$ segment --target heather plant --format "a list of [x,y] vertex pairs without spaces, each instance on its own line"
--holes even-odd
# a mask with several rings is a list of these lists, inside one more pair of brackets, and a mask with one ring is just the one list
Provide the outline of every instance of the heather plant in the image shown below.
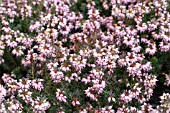
[[[11,112],[36,113],[51,113],[55,112],[60,113],[125,113],[166,113],[170,112],[170,92],[169,88],[170,82],[170,14],[169,1],[163,0],[33,0],[13,0],[6,2],[2,2],[0,8],[0,70],[1,77],[0,84],[0,112],[5,113]],[[155,98],[159,98],[157,104],[153,103]],[[155,90],[159,87],[167,87],[161,90]],[[159,95],[153,95],[157,92],[160,92]],[[162,83],[162,86],[157,85]]]

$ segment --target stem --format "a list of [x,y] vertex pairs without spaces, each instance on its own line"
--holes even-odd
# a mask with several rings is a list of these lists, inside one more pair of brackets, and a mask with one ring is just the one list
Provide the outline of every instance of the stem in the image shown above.
[[63,84],[61,80],[60,84],[61,83],[62,88],[65,88],[64,84]]
[[31,70],[31,74],[32,74],[34,80],[34,61],[32,60]]
[[100,102],[98,100],[97,103],[100,109]]
[[77,112],[78,110],[78,106],[76,104],[75,109]]

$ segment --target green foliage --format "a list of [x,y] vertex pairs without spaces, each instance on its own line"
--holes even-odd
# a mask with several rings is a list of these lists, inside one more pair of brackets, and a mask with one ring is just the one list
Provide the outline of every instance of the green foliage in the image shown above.
[[[86,0],[78,0],[77,4],[76,2],[70,9],[72,9],[70,10],[76,12],[78,15],[78,12],[81,12],[82,13],[85,20],[88,18],[87,11],[88,11],[86,6],[87,4]],[[71,0],[71,4],[72,2],[72,0]]]

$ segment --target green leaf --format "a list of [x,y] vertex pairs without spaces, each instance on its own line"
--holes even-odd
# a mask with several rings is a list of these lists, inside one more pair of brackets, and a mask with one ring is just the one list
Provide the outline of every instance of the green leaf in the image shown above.
[[2,66],[5,70],[10,71],[12,69],[5,63],[3,64],[2,65]]
[[151,58],[151,62],[154,64],[158,63],[158,60],[155,56]]
[[86,3],[81,3],[81,9],[84,11],[86,8]]
[[18,74],[20,70],[20,67],[17,67],[12,70],[12,71],[14,74]]

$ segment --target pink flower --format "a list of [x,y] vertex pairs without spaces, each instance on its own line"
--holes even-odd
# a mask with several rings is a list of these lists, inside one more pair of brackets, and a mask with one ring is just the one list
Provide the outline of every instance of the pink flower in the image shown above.
[[88,113],[86,109],[82,109],[78,112],[81,113]]
[[0,86],[0,102],[2,102],[3,101],[5,96],[6,96],[6,90],[1,84]]
[[53,80],[55,80],[53,81],[57,83],[61,82],[61,81],[64,77],[64,76],[63,72],[55,70],[51,70],[50,74],[52,79]]
[[38,97],[36,99],[32,104],[34,106],[33,110],[34,108],[34,112],[35,111],[41,112],[39,111],[43,112],[47,110],[50,106],[50,104],[47,100],[46,102],[46,99],[42,100]]
[[17,57],[23,55],[24,54],[22,50],[21,49],[15,50],[17,49],[13,49],[12,54],[16,55]]
[[22,99],[27,103],[32,103],[33,101],[32,96],[32,92],[28,91],[25,91],[20,89],[19,91],[18,89],[18,96]]
[[67,98],[68,97],[64,96],[65,92],[60,90],[61,89],[57,89],[56,94],[57,101],[58,100],[62,102],[67,102]]
[[141,111],[143,112],[147,112],[152,113],[153,111],[153,109],[151,105],[144,103],[145,104],[141,106]]
[[121,94],[120,98],[122,98],[120,99],[127,103],[131,101],[132,101],[132,96],[133,98],[132,92],[128,91],[126,91],[122,94]]
[[130,111],[129,108],[127,108],[124,104],[120,109],[119,107],[116,113],[128,113]]
[[165,76],[165,83],[164,84],[168,86],[170,85],[170,75],[166,74],[164,74]]
[[23,105],[22,107],[22,104],[17,100],[12,98],[8,100],[7,100],[6,104],[9,105],[7,107],[7,111],[8,109],[10,113],[20,112],[18,113],[22,112]]
[[155,86],[157,81],[159,81],[155,78],[157,77],[153,75],[147,75],[146,77],[145,75],[144,86],[148,86],[151,87]]
[[36,89],[37,90],[42,90],[43,88],[42,80],[43,81],[45,80],[42,79],[38,79],[36,80],[32,80],[31,83],[32,87]]
[[145,52],[149,54],[150,55],[154,55],[155,54],[157,50],[156,51],[156,47],[152,46],[154,47],[148,48],[146,48]]
[[85,90],[85,92],[86,96],[93,100],[98,101],[97,96],[97,94],[95,94],[95,89],[91,88],[93,87],[87,87],[89,88]]
[[142,69],[145,71],[150,71],[152,69],[151,62],[147,62],[147,63],[142,65]]
[[115,112],[112,108],[112,106],[109,106],[105,107],[101,109],[101,113],[115,113]]
[[72,105],[75,106],[80,105],[80,103],[78,99],[79,98],[74,98],[73,102],[72,100]]
[[21,89],[26,90],[28,90],[30,88],[31,84],[31,80],[29,80],[25,78],[26,79],[20,79],[18,85]]
[[170,44],[168,43],[160,42],[159,46],[161,51],[166,52],[170,50]]
[[161,95],[160,97],[161,101],[160,102],[162,103],[168,100],[169,98],[170,100],[170,94],[168,93],[163,93],[162,97]]
[[138,97],[141,92],[141,88],[134,86],[132,90],[133,99],[134,98],[138,98]]

